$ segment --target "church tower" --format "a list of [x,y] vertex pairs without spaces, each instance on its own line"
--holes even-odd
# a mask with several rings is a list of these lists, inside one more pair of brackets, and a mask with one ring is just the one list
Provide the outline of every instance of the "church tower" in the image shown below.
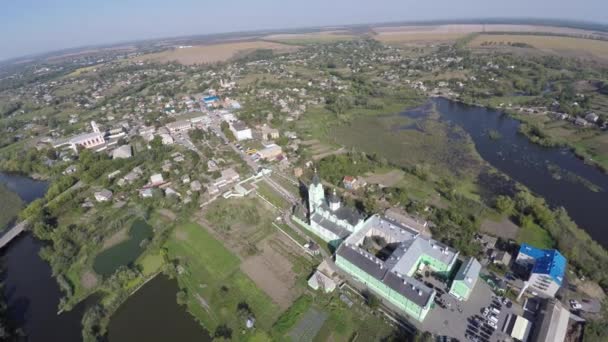
[[324,194],[324,190],[317,172],[315,168],[314,175],[312,181],[308,189],[309,211],[310,214],[314,213],[317,208],[322,205],[325,196]]
[[331,211],[335,211],[339,209],[341,204],[340,201],[340,199],[337,194],[335,188],[334,188],[332,193],[329,197],[328,203]]

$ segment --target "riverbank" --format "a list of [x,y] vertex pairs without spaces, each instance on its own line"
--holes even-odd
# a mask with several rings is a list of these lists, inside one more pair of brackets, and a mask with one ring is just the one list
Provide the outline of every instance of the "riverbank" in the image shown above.
[[[525,124],[519,132],[527,138],[530,142],[544,147],[553,148],[560,147],[567,148],[578,158],[585,163],[594,167],[608,175],[608,153],[603,157],[604,161],[596,161],[587,151],[588,148],[584,147],[557,135],[553,135],[545,129],[539,127],[538,114],[533,114],[525,115],[511,109],[495,106],[488,102],[487,104],[471,102],[460,99],[442,95],[437,97],[456,102],[472,106],[482,107],[487,109],[500,111],[523,124]],[[569,125],[574,125],[573,123],[565,122]],[[608,134],[605,132],[602,134]]]

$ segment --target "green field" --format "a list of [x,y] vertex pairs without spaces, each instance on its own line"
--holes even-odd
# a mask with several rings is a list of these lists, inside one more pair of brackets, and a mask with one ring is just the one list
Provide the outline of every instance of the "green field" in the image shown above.
[[521,227],[518,233],[517,240],[518,243],[527,243],[535,247],[545,249],[550,249],[555,247],[554,242],[549,233],[536,224],[529,224]]
[[105,277],[107,277],[114,273],[120,266],[127,265],[135,261],[143,251],[144,249],[141,245],[142,241],[151,238],[153,234],[152,229],[144,220],[135,220],[132,225],[129,232],[129,239],[101,252],[95,259],[93,267],[95,272]]
[[11,191],[5,186],[2,184],[0,184],[0,206],[2,209],[0,212],[0,231],[4,230],[10,222],[14,220],[19,212],[23,206],[23,202],[19,196],[15,193]]
[[290,203],[286,200],[278,193],[264,181],[261,181],[256,183],[257,190],[258,194],[278,208],[281,209],[286,209],[290,207]]
[[280,313],[278,308],[239,268],[240,260],[202,227],[194,223],[186,223],[178,226],[166,246],[170,260],[183,267],[183,271],[178,271],[178,280],[180,288],[186,293],[186,301],[188,309],[211,333],[220,325],[225,325],[233,331],[233,338],[244,340],[250,337],[251,333],[241,334],[243,323],[237,313],[237,306],[241,303],[246,303],[256,318],[256,325],[263,330],[269,331],[273,323]]

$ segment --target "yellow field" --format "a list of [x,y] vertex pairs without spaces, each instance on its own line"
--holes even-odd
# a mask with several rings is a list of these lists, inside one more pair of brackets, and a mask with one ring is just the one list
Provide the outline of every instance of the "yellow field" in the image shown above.
[[339,41],[350,40],[355,38],[355,36],[346,33],[346,31],[326,31],[322,32],[318,32],[298,34],[279,34],[269,35],[262,38],[263,39],[282,43],[299,45],[303,45],[319,43],[323,43]]
[[[469,47],[480,48],[486,48],[490,49],[501,45],[506,46],[510,43],[523,43],[528,44],[539,50],[556,53],[573,57],[593,57],[605,60],[608,60],[608,42],[604,41],[588,39],[568,37],[533,35],[501,35],[483,34],[478,36],[469,43]],[[481,46],[485,42],[496,42],[491,46]]]
[[289,52],[298,48],[296,47],[284,44],[262,41],[252,41],[248,42],[242,42],[226,43],[196,46],[188,48],[177,48],[161,52],[135,57],[139,60],[143,59],[161,62],[166,62],[175,61],[179,63],[187,65],[211,63],[229,60],[237,55],[258,49],[271,49],[280,52]]
[[428,25],[426,26],[409,26],[387,27],[380,27],[374,28],[375,35],[375,39],[385,43],[394,44],[404,43],[402,44],[430,42],[448,42],[457,40],[473,32],[481,31],[481,25]]
[[477,24],[447,24],[445,25],[417,25],[386,27],[375,27],[376,39],[382,42],[396,44],[400,43],[404,44],[430,42],[448,42],[460,39],[471,33],[492,32],[534,32],[539,34],[548,33],[567,35],[604,36],[603,34],[591,31],[559,27],[532,25],[514,25],[492,24],[487,25]]
[[386,32],[378,33],[374,38],[381,42],[391,44],[407,43],[430,42],[446,42],[455,41],[466,36],[466,33],[430,32],[431,31],[421,32]]

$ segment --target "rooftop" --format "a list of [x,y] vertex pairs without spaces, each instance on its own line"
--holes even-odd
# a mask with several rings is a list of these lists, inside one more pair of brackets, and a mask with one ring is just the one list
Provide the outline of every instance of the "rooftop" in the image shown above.
[[240,121],[239,121],[232,123],[232,127],[237,131],[242,131],[248,129],[249,129],[244,122]]
[[[534,265],[532,271],[533,273],[546,274],[551,277],[561,286],[567,262],[565,258],[559,251],[554,249],[548,250],[540,249],[524,243],[520,246],[519,254],[524,255],[530,258],[534,259]],[[518,254],[518,260],[520,257]]]
[[457,280],[462,281],[470,288],[473,288],[479,276],[479,273],[481,269],[481,265],[474,257],[468,257],[465,261],[460,268],[457,273],[454,280],[457,281]]

